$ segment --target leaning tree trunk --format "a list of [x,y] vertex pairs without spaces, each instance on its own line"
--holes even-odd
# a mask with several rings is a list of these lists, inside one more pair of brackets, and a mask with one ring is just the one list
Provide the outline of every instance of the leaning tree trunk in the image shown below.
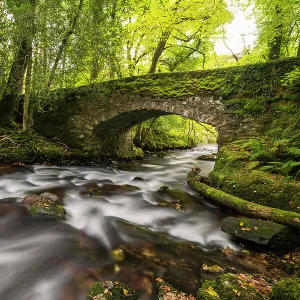
[[62,57],[63,52],[65,49],[67,45],[69,39],[73,33],[75,29],[77,22],[83,6],[83,0],[80,0],[78,6],[76,13],[70,24],[70,26],[68,30],[63,37],[63,38],[60,45],[52,68],[50,74],[49,78],[46,85],[46,90],[50,89],[51,86],[53,82],[58,65],[58,64]]
[[151,66],[148,73],[155,73],[158,62],[159,59],[165,49],[165,47],[171,33],[171,32],[170,28],[163,33],[161,38],[155,50],[153,57],[152,56]]

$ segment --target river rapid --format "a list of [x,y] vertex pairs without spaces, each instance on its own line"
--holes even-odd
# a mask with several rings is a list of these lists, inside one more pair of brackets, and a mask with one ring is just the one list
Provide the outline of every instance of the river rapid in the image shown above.
[[[202,161],[195,159],[201,154],[208,154],[217,151],[217,145],[208,144],[190,150],[169,152],[163,157],[150,157],[141,161],[129,162],[108,167],[92,166],[50,166],[36,165],[31,168],[17,167],[0,169],[0,300],[59,300],[84,299],[89,286],[95,281],[110,280],[122,281],[140,292],[141,299],[155,299],[155,278],[160,277],[187,292],[195,293],[199,285],[199,280],[207,276],[202,269],[202,264],[211,265],[216,264],[230,268],[242,268],[237,262],[234,255],[228,255],[224,249],[228,247],[238,250],[239,246],[231,237],[220,230],[220,222],[226,215],[220,208],[200,197],[186,185],[187,175],[191,168],[196,165],[202,170],[200,174],[207,175],[213,168],[214,162]],[[66,222],[47,217],[33,217],[28,215],[21,202],[24,196],[30,194],[38,194],[45,191],[55,193],[63,199],[67,214]],[[82,192],[93,186],[106,186],[111,186],[102,196],[89,196]],[[157,191],[163,184],[172,189],[179,189],[188,193],[182,198],[166,193]],[[125,191],[117,187],[126,184],[137,186],[139,189]],[[138,176],[145,180],[133,180]]]

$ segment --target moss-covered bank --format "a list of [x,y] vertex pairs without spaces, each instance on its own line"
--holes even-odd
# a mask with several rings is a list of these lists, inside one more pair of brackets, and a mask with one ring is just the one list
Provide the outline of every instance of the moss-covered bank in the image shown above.
[[[300,94],[300,72],[296,70],[288,73],[282,81],[282,86],[277,88],[276,95],[272,98],[261,100],[259,97],[251,100],[251,111],[255,118],[255,129],[249,132],[249,136],[224,145],[219,151],[214,170],[210,175],[212,185],[232,195],[267,206],[300,212]],[[249,107],[248,102],[241,99],[232,99],[231,104],[233,109],[241,115],[249,115]]]

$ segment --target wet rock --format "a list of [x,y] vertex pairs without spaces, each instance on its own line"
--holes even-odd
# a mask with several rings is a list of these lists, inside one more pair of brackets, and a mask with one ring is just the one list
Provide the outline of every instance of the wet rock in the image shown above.
[[82,194],[83,194],[89,197],[94,196],[110,195],[119,194],[123,194],[135,191],[140,190],[140,188],[136,186],[127,184],[122,185],[106,184],[100,187],[96,186],[82,192]]
[[145,181],[145,179],[141,177],[137,176],[135,177],[134,177],[133,181]]
[[156,278],[157,300],[170,300],[174,299],[187,300],[195,300],[197,299],[193,296],[189,294],[184,293],[176,289],[171,285],[160,278]]
[[112,282],[113,281],[106,281],[102,282],[97,282],[92,285],[89,290],[87,295],[86,300],[120,300],[122,299],[135,300],[139,299],[137,292],[126,285],[120,282],[116,281]]
[[296,300],[300,299],[300,278],[292,278],[279,282],[272,286],[272,291],[270,299],[273,300]]
[[158,190],[158,192],[164,192],[169,190],[169,187],[164,185],[165,186],[161,186]]
[[51,200],[51,202],[56,203],[61,203],[62,201],[62,199],[55,194],[53,193],[47,192],[43,192],[45,193],[40,194],[40,197],[43,199]]
[[36,216],[36,215],[47,216],[55,217],[61,219],[65,219],[66,217],[66,212],[63,206],[60,205],[52,202],[47,201],[49,200],[43,200],[42,198],[42,200],[38,202],[33,204],[29,211],[31,215]]
[[200,155],[197,159],[198,160],[213,161],[217,160],[216,159],[216,155],[214,154],[202,154],[204,155]]
[[27,196],[23,197],[22,202],[25,203],[30,204],[34,204],[39,202],[43,199],[40,196],[36,195],[25,195]]
[[58,204],[62,202],[62,199],[55,194],[53,193],[48,192],[44,192],[43,194],[37,195],[31,194],[33,195],[26,195],[22,200],[23,203],[32,204],[38,203],[47,201],[45,202],[51,203]]
[[295,243],[298,242],[296,237],[296,233],[291,229],[285,226],[275,223],[267,221],[260,220],[247,218],[242,218],[228,217],[223,220],[221,227],[221,230],[236,237],[271,249],[280,252],[292,249],[296,246]]
[[[192,195],[184,191],[177,189],[169,189],[167,186],[167,190],[164,185],[157,191],[163,194],[176,210],[181,210],[192,207],[193,203],[199,202],[198,201],[198,199],[197,199]],[[163,204],[165,203],[161,201],[162,205]]]
[[100,188],[98,187],[93,187],[89,189],[82,192],[82,194],[89,197],[94,196],[99,196],[103,195],[103,194]]

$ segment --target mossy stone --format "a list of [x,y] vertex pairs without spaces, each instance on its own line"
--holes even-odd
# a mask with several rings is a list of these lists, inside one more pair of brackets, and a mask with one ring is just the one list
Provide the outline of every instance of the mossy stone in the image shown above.
[[158,190],[158,192],[165,192],[169,190],[169,187],[164,185],[165,186],[161,186]]
[[200,289],[198,290],[197,295],[198,298],[204,300],[215,300],[219,299],[226,300],[242,299],[249,300],[255,300],[264,299],[264,297],[256,291],[256,289],[246,282],[242,280],[235,275],[231,274],[225,274],[218,276],[215,280],[209,281],[211,280],[205,280],[202,284]]
[[66,211],[63,206],[54,203],[50,203],[47,201],[42,201],[37,203],[36,203],[31,207],[29,211],[31,215],[35,216],[39,215],[46,216],[50,216],[55,217],[61,219],[66,219]]
[[291,229],[287,227],[273,222],[255,219],[245,218],[228,217],[223,220],[221,227],[221,230],[238,238],[272,249],[272,250],[281,252],[293,249],[293,247],[297,246],[298,241],[296,233]]
[[90,288],[86,297],[86,300],[120,300],[124,299],[133,300],[138,300],[139,298],[137,292],[129,287],[123,283],[117,281],[113,282],[109,281],[105,281],[103,282],[97,282],[93,284]]

